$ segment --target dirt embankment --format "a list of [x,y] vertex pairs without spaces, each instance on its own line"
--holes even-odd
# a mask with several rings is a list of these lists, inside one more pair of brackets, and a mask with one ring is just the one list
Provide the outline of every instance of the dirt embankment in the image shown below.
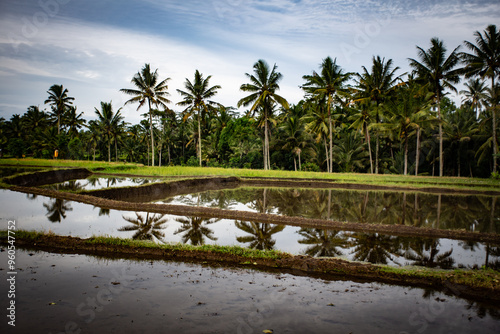
[[184,180],[169,182],[155,183],[142,186],[119,188],[112,188],[83,192],[81,193],[84,194],[107,199],[138,203],[141,202],[148,202],[157,201],[168,197],[212,190],[229,189],[237,188],[240,184],[240,179],[236,177],[211,177],[209,178],[200,178]]
[[65,181],[77,179],[83,179],[88,177],[92,175],[92,172],[86,169],[82,168],[73,168],[71,169],[42,171],[18,175],[11,177],[5,178],[4,181],[9,184],[17,186],[24,186],[35,187],[43,185],[65,182]]
[[[434,275],[420,276],[410,271],[406,273],[402,272],[385,271],[381,267],[369,264],[352,262],[333,258],[315,258],[307,256],[285,256],[275,259],[252,258],[227,253],[191,250],[173,250],[151,247],[137,247],[92,243],[80,238],[51,235],[42,235],[33,240],[24,240],[20,237],[16,241],[16,246],[28,249],[41,250],[58,253],[84,254],[112,258],[159,260],[190,261],[200,263],[208,263],[214,265],[246,267],[268,270],[290,271],[291,273],[326,278],[356,279],[368,281],[375,281],[399,285],[408,285],[435,289],[464,298],[474,298],[475,300],[500,301],[500,286],[476,287],[454,282],[453,274],[445,276]],[[0,240],[0,244],[5,244],[5,240]]]

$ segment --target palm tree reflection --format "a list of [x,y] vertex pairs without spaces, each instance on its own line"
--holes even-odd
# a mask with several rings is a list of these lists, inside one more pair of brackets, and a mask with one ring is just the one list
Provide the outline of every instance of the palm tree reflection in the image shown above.
[[341,231],[325,230],[314,228],[302,228],[298,233],[305,238],[298,241],[301,244],[312,245],[304,251],[306,255],[317,257],[331,257],[343,255],[342,251],[338,249],[339,247],[344,248],[348,245],[347,236],[339,233]]
[[146,240],[159,241],[165,243],[163,239],[165,236],[163,232],[160,231],[164,229],[163,225],[168,222],[164,217],[164,215],[158,214],[151,214],[148,212],[145,217],[137,212],[135,213],[136,217],[135,218],[122,216],[124,220],[132,224],[132,225],[122,227],[117,231],[135,231],[135,233],[132,237],[133,240]]
[[215,242],[218,238],[213,235],[213,231],[206,226],[215,223],[221,219],[214,219],[198,217],[191,216],[187,217],[176,218],[176,221],[182,223],[182,225],[174,234],[176,235],[183,232],[182,239],[182,243],[189,243],[189,242],[193,245],[205,245],[205,237]]
[[71,211],[74,209],[69,205],[71,201],[68,201],[60,199],[51,199],[51,200],[48,204],[44,202],[43,206],[47,209],[47,213],[46,215],[51,222],[53,223],[60,222],[64,219],[66,218],[66,212]]
[[351,235],[354,239],[355,247],[353,251],[355,261],[366,261],[371,263],[384,264],[388,264],[388,260],[395,262],[394,258],[391,255],[397,252],[397,248],[394,247],[395,237],[388,235],[381,235],[377,233],[355,233]]
[[413,252],[409,252],[406,256],[407,259],[413,261],[412,265],[423,266],[433,268],[438,267],[444,269],[451,269],[456,261],[450,257],[454,249],[450,249],[449,251],[439,254],[440,250],[439,248],[440,244],[439,239],[417,239],[411,246]]
[[283,231],[286,225],[279,225],[262,223],[239,221],[235,221],[235,226],[245,232],[249,233],[251,235],[245,236],[237,237],[237,241],[241,243],[250,243],[249,248],[261,250],[273,250],[276,241],[272,239],[272,236],[277,233]]

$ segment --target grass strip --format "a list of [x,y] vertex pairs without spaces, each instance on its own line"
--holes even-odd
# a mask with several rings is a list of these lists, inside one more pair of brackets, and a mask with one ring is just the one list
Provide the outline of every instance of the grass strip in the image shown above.
[[[195,246],[183,244],[159,244],[149,241],[143,241],[101,236],[97,236],[86,239],[58,236],[51,232],[46,233],[18,230],[16,234],[16,243],[33,249],[86,254],[114,257],[121,256],[139,259],[167,259],[209,261],[216,262],[220,264],[251,266],[261,269],[300,270],[309,274],[318,275],[331,274],[345,278],[353,277],[359,279],[385,282],[402,285],[426,286],[450,291],[459,296],[500,301],[500,272],[489,268],[444,270],[420,267],[410,267],[398,268],[382,265],[376,265],[347,261],[334,258],[315,258],[308,256],[295,256],[281,251],[256,250],[235,246],[227,246],[211,245]],[[7,245],[7,231],[0,231],[0,244]]]

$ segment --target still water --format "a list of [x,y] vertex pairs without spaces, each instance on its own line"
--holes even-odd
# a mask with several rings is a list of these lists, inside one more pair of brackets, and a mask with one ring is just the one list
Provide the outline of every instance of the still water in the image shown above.
[[212,219],[166,215],[144,212],[133,212],[101,209],[90,205],[40,196],[29,195],[0,189],[0,209],[2,214],[0,224],[6,225],[8,219],[15,219],[18,229],[52,232],[59,235],[67,235],[85,238],[93,236],[111,236],[159,242],[181,242],[196,245],[205,244],[236,245],[259,249],[276,249],[295,254],[307,254],[313,256],[336,256],[345,259],[398,266],[409,265],[421,265],[431,267],[447,268],[488,266],[500,268],[500,247],[496,245],[445,239],[415,238],[386,235],[374,233],[365,233],[309,228],[224,219]]
[[275,214],[361,223],[382,224],[399,224],[442,229],[461,229],[491,233],[500,233],[500,201],[498,197],[487,196],[444,195],[406,192],[359,191],[343,190],[302,189],[280,188],[238,188],[183,195],[165,199],[157,203],[181,204],[195,206],[201,206]]
[[[479,331],[485,334],[500,332],[500,310],[498,306],[465,300],[448,291],[442,292],[383,284],[344,280],[327,280],[292,275],[287,273],[262,272],[250,269],[233,269],[192,264],[158,261],[111,260],[80,255],[65,255],[17,250],[16,332],[23,333],[205,333],[261,333],[265,330],[272,330],[277,333],[470,333]],[[7,333],[7,322],[4,318],[0,325],[0,331]],[[0,291],[8,291],[6,280],[0,280]],[[5,264],[7,252],[1,252],[0,259]]]

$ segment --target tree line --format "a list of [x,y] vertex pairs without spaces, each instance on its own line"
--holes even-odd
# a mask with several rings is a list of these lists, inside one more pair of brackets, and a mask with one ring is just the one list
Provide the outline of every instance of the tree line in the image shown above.
[[[95,109],[95,119],[87,122],[74,104],[74,99],[62,85],[51,86],[44,104],[50,106],[50,111],[42,110],[37,106],[30,106],[24,115],[13,115],[10,120],[0,119],[0,148],[3,156],[51,158],[57,149],[60,158],[139,162],[152,166],[173,165],[208,166],[341,172],[388,173],[423,175],[498,176],[498,155],[497,116],[500,89],[496,79],[500,78],[500,33],[495,25],[489,25],[483,32],[476,31],[474,42],[466,42],[449,52],[441,39],[432,38],[428,48],[417,47],[417,57],[408,59],[412,72],[397,74],[400,69],[391,59],[374,56],[371,65],[356,73],[346,72],[331,56],[323,59],[318,70],[303,76],[303,100],[291,106],[279,92],[282,76],[276,64],[270,66],[265,60],[258,60],[240,88],[244,96],[237,102],[237,108],[246,108],[245,114],[239,114],[235,108],[217,103],[216,96],[222,87],[210,84],[211,75],[205,76],[196,69],[193,80],[185,78],[184,89],[176,89],[183,100],[176,105],[182,110],[175,111],[171,105],[168,78],[160,78],[158,72],[146,64],[132,77],[131,87],[119,90],[131,98],[125,102],[145,111],[143,120],[137,124],[127,123],[122,114],[111,102],[102,102]],[[451,92],[460,93],[462,99],[459,107],[447,96]],[[457,92],[456,85],[462,79],[466,81],[464,90]]]

